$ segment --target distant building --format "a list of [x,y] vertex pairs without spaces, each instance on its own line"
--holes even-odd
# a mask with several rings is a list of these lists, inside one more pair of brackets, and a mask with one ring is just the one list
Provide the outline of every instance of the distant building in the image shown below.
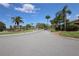
[[73,22],[78,25],[79,25],[79,19],[78,19]]
[[74,24],[76,24],[78,27],[79,29],[79,18],[77,19],[74,21],[73,20]]

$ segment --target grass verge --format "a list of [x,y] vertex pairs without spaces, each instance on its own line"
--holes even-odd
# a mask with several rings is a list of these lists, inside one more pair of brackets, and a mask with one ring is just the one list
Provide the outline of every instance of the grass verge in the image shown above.
[[33,32],[33,30],[27,30],[25,31],[14,32],[10,32],[6,31],[7,32],[3,31],[5,32],[0,32],[0,35],[4,35],[11,34],[16,34],[28,32]]
[[50,29],[51,32],[58,32],[54,29]]
[[60,35],[68,37],[79,38],[79,31],[74,31],[70,32],[64,31],[65,32],[61,32]]

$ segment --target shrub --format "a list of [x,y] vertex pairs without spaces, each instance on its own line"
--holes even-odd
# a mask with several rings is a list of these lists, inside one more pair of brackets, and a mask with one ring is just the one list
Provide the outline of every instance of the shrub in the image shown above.
[[4,31],[6,29],[6,25],[2,22],[0,22],[0,31]]
[[77,25],[73,23],[69,23],[67,26],[67,31],[78,31],[79,30],[78,25]]

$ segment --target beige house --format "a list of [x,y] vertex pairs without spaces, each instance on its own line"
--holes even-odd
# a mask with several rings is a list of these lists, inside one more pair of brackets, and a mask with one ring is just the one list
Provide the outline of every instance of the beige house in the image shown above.
[[79,25],[79,19],[78,19],[73,22],[78,25]]
[[79,19],[75,20],[74,22],[78,27],[79,29]]

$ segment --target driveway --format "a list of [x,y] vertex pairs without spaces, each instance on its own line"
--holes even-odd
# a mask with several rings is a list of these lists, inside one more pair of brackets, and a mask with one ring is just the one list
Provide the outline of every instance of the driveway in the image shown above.
[[10,35],[6,36],[0,36],[0,56],[79,56],[79,40],[77,39],[68,38],[62,37],[48,31],[35,31],[37,32],[30,33],[26,34],[28,33],[17,35],[12,35],[8,36]]

